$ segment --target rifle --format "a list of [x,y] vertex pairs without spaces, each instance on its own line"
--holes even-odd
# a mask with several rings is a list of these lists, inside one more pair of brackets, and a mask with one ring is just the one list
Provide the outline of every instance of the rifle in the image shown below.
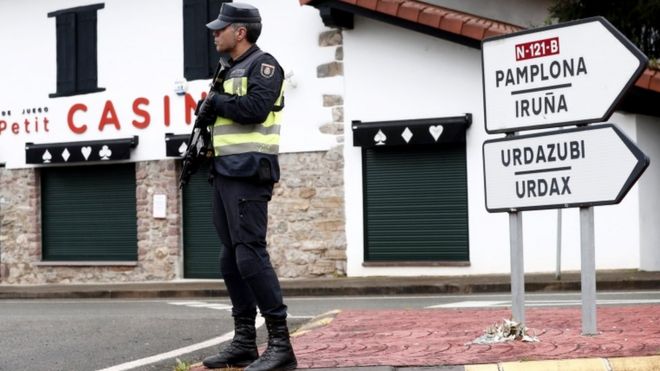
[[[188,183],[192,175],[197,172],[201,165],[213,155],[211,144],[211,134],[207,127],[215,121],[215,115],[213,111],[207,107],[207,101],[205,100],[198,109],[192,132],[189,138],[186,150],[183,155],[182,170],[179,179],[179,188],[182,189],[184,185]],[[209,94],[213,94],[212,90]]]
[[222,83],[224,78],[224,74],[229,66],[225,56],[221,56],[218,66],[214,75],[208,95],[201,105],[198,106],[195,112],[196,117],[191,134],[187,143],[187,149],[183,155],[182,170],[179,179],[179,189],[189,182],[191,176],[198,171],[201,165],[213,156],[212,140],[209,130],[209,126],[215,122],[216,116],[214,110],[209,105],[208,100],[213,94],[217,94],[223,91]]

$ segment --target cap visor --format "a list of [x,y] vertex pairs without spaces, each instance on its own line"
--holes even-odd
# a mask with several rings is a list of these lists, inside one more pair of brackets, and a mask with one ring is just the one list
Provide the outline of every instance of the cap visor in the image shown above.
[[208,23],[207,23],[206,27],[212,30],[220,30],[228,26],[230,23],[217,19],[213,21]]

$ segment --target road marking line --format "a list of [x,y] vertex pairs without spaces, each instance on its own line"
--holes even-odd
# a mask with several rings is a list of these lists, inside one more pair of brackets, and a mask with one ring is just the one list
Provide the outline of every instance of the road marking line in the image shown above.
[[[490,307],[499,308],[512,306],[511,301],[462,301],[428,306],[424,308],[467,308]],[[577,306],[581,305],[581,300],[575,300],[557,301],[555,300],[526,300],[524,305],[531,307],[542,307],[565,306]],[[603,299],[595,301],[599,305],[614,305],[637,304],[655,304],[660,303],[660,299]]]
[[205,304],[205,302],[197,301],[185,301],[183,302],[168,302],[168,304],[174,305],[189,306],[203,304]]
[[[216,345],[232,339],[234,335],[234,330],[221,336],[199,343],[156,355],[118,365],[103,369],[97,371],[124,371],[169,359],[193,352],[202,349]],[[262,317],[258,317],[255,324],[256,328],[261,327],[265,322]]]
[[211,303],[200,301],[190,301],[186,302],[168,302],[168,304],[180,306],[184,306],[196,308],[205,308],[219,310],[231,310],[232,306],[227,304],[217,303]]
[[501,301],[462,301],[460,302],[450,303],[428,306],[425,308],[463,308],[484,307],[495,306],[500,305],[506,303]]

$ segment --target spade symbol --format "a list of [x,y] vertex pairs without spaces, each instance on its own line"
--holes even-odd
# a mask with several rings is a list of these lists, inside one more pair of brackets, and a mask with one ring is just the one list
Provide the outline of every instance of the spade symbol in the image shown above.
[[180,144],[182,145],[178,148],[179,154],[183,156],[188,147],[187,143],[185,141]]
[[376,145],[385,145],[385,142],[387,139],[386,135],[381,131],[383,130],[379,130],[377,134],[375,135],[374,140],[376,143]]
[[43,162],[44,163],[50,163],[52,158],[52,156],[48,150],[46,150],[42,156]]

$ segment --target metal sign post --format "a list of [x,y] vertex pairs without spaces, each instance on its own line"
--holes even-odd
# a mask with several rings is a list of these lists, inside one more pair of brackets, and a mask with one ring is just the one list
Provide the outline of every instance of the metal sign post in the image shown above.
[[509,212],[510,249],[511,277],[512,309],[513,320],[524,325],[525,320],[524,279],[524,265],[522,229],[522,214],[517,212]]
[[557,238],[556,245],[557,249],[556,254],[556,269],[555,278],[560,281],[561,277],[561,258],[562,236],[562,209],[557,209]]
[[594,212],[593,207],[580,207],[580,214],[581,244],[581,287],[582,309],[582,335],[597,335],[596,307],[596,289],[595,266],[595,244],[594,221]]

